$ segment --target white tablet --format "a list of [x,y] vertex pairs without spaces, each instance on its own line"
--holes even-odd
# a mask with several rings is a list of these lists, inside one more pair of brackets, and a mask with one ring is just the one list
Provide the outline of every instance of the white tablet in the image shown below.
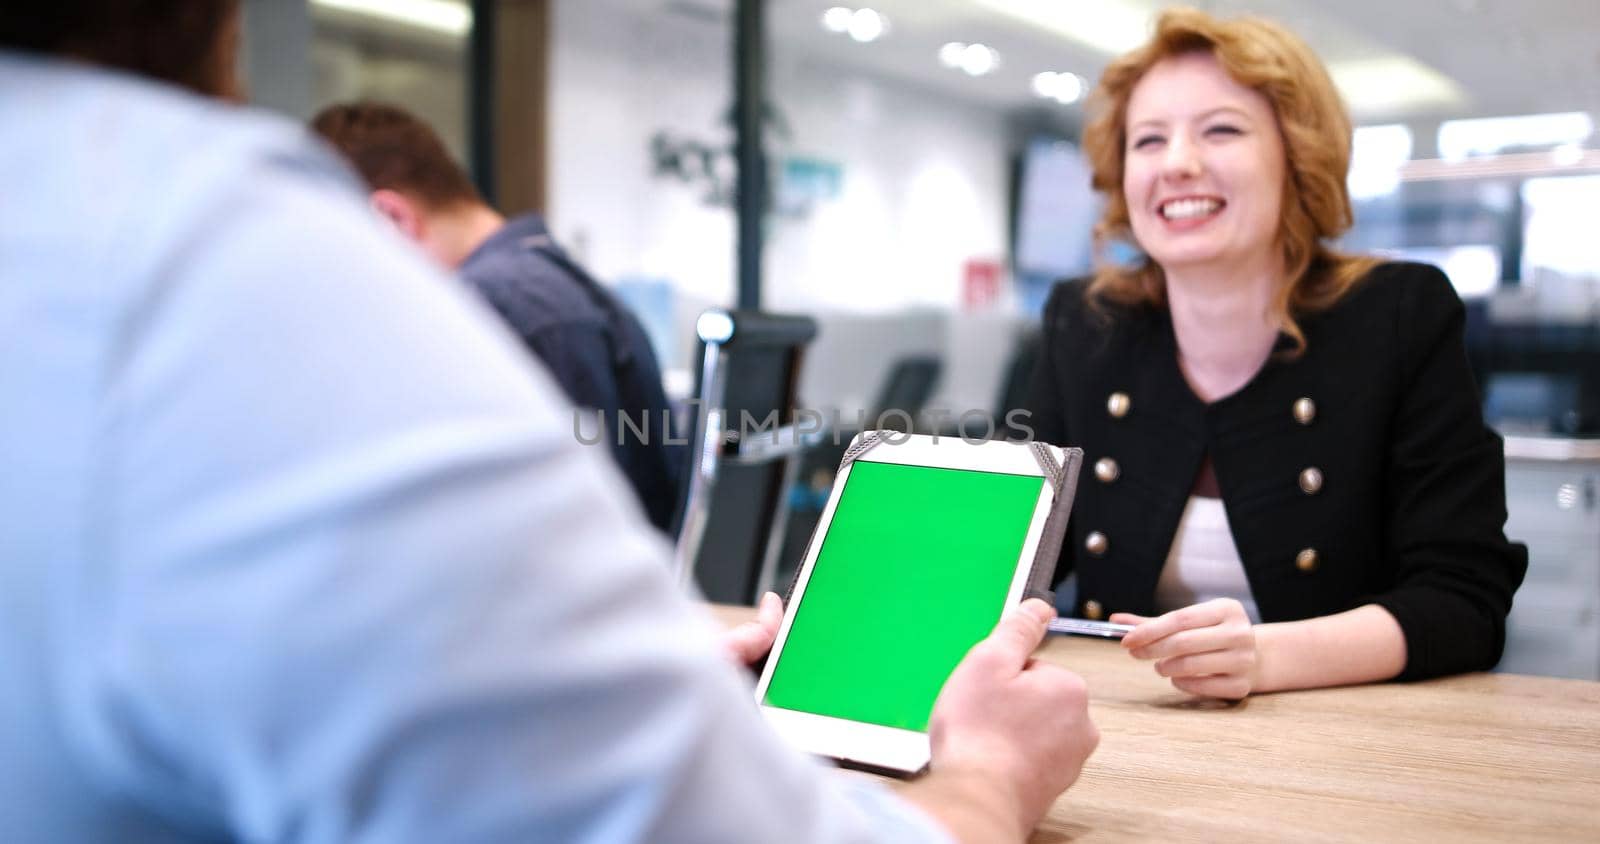
[[1048,590],[1082,453],[1051,446],[874,432],[858,437],[842,466],[799,571],[774,646],[755,692],[767,721],[798,748],[854,766],[903,776],[922,770],[930,759],[927,725],[933,704],[948,675],[972,646],[991,632],[1005,610],[1031,591]]

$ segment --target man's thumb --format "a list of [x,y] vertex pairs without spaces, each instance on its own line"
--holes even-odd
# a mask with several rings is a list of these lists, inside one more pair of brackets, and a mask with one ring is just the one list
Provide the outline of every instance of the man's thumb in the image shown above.
[[990,636],[991,643],[1018,671],[1043,640],[1047,632],[1049,621],[1057,615],[1051,606],[1038,598],[1031,598],[1006,613]]

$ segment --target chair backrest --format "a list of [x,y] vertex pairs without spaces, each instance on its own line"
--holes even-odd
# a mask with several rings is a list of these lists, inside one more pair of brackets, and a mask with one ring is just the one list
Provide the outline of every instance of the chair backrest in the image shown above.
[[684,583],[695,582],[710,601],[750,605],[763,590],[773,587],[787,513],[788,489],[795,476],[801,433],[795,424],[796,396],[804,350],[818,331],[812,318],[747,311],[710,310],[701,315],[696,327],[702,351],[691,429],[692,464],[688,473],[675,558],[676,573]]
[[882,416],[889,410],[902,411],[911,421],[914,428],[937,385],[944,366],[938,357],[930,356],[911,356],[898,359],[891,368],[881,388],[874,408],[868,408],[871,415],[867,421],[867,427],[891,427],[897,430],[905,419],[896,420]]
[[994,415],[995,426],[999,436],[1005,438],[1011,435],[1006,426],[1009,413],[1016,409],[1029,407],[1032,377],[1042,346],[1042,335],[1036,331],[1030,331],[1019,337],[1011,357],[1005,369]]
[[[806,449],[800,457],[795,484],[791,485],[788,517],[777,562],[777,580],[787,583],[800,566],[817,525],[842,458],[857,430],[855,408],[844,408],[839,430],[830,431],[823,441]],[[909,420],[913,429],[923,422],[921,415],[939,383],[944,364],[937,356],[913,355],[897,359],[891,367],[879,389],[874,405],[861,409],[865,415],[860,417],[868,428],[904,430]],[[905,417],[886,412],[891,410],[902,411]]]

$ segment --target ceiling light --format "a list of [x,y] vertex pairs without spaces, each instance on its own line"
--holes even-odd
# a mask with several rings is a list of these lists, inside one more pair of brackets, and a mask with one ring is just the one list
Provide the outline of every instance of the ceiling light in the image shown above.
[[824,12],[821,19],[822,25],[827,30],[837,33],[846,33],[849,29],[854,12],[850,9],[845,7],[831,7]]
[[1150,34],[1150,13],[1143,3],[1136,0],[1097,0],[1090,12],[1080,3],[1066,3],[1059,0],[974,0],[975,4],[1034,27],[1046,30],[1106,54],[1121,54],[1142,45]]
[[1329,63],[1328,71],[1354,113],[1369,115],[1424,109],[1463,106],[1466,98],[1459,85],[1451,79],[1409,57],[1397,55],[1386,57]]
[[870,8],[857,9],[852,15],[848,27],[848,32],[851,38],[862,43],[871,42],[882,36],[887,28],[887,21],[881,14]]
[[967,46],[964,42],[948,42],[939,49],[939,59],[941,64],[947,68],[956,69],[960,68],[963,54]]
[[1041,98],[1052,99],[1062,104],[1070,104],[1079,100],[1084,92],[1085,84],[1082,78],[1069,72],[1051,72],[1047,71],[1034,75],[1032,82],[1032,87],[1035,94]]
[[992,72],[998,68],[1000,58],[998,52],[984,44],[974,43],[966,46],[961,53],[960,69],[971,76],[981,76]]
[[314,6],[371,17],[455,36],[465,35],[472,28],[473,18],[471,10],[465,0],[311,0]]

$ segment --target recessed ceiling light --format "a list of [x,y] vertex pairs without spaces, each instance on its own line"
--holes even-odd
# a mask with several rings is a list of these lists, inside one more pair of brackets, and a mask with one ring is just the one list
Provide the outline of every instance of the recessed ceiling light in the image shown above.
[[956,69],[961,67],[963,53],[967,46],[966,42],[952,42],[945,43],[939,50],[939,59],[941,64],[947,68]]
[[824,12],[821,19],[822,25],[825,29],[837,33],[844,33],[848,31],[854,11],[845,7],[831,7]]
[[1000,56],[994,49],[979,43],[973,43],[966,46],[962,51],[960,69],[971,76],[981,76],[992,72],[998,68],[1000,61]]
[[887,28],[887,21],[881,14],[870,8],[863,8],[855,11],[851,17],[848,28],[848,32],[851,38],[862,43],[874,41],[883,35]]
[[1062,104],[1070,104],[1077,101],[1084,95],[1085,83],[1082,78],[1069,72],[1052,72],[1048,71],[1034,75],[1032,82],[1032,87],[1035,94],[1042,98],[1052,99]]

